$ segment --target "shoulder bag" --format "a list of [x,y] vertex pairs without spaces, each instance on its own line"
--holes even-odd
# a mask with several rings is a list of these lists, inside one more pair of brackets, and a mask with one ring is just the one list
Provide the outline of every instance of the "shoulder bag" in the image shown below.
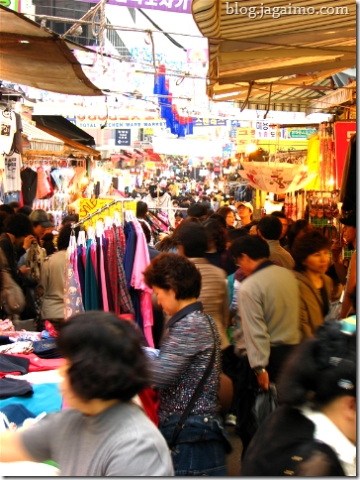
[[1,292],[0,297],[1,305],[4,309],[7,314],[13,314],[11,315],[19,314],[22,312],[25,306],[25,297],[23,292],[20,286],[16,283],[11,274],[6,257],[4,253],[0,247],[0,259],[1,281]]

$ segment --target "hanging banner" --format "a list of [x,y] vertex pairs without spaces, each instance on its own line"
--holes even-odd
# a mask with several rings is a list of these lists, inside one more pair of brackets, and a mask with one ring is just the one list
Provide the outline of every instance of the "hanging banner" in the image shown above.
[[193,123],[194,127],[219,126],[227,126],[227,121],[226,119],[208,118],[203,117],[199,117],[197,118],[193,118]]
[[119,212],[121,222],[123,222],[123,212],[126,210],[130,210],[136,213],[136,201],[130,201],[120,202],[97,214],[95,213],[100,209],[111,203],[114,199],[113,198],[105,199],[89,199],[81,198],[80,203],[79,220],[81,220],[89,215],[94,214],[94,216],[88,221],[83,224],[86,229],[89,225],[93,225],[95,227],[97,219],[103,222],[107,216],[113,217],[115,211]]
[[243,179],[247,180],[251,186],[259,190],[278,194],[296,191],[301,189],[316,177],[317,174],[308,172],[308,167],[303,165],[280,163],[256,162],[242,162],[242,166],[244,170],[240,170],[239,173]]
[[93,129],[98,129],[102,127],[108,129],[116,129],[136,127],[140,128],[144,128],[148,127],[152,128],[157,127],[162,128],[166,128],[166,122],[161,119],[142,119],[134,117],[110,116],[109,117],[96,115],[79,115],[71,117],[67,116],[66,118],[80,128]]
[[335,151],[336,173],[336,188],[340,188],[343,172],[346,155],[350,139],[356,132],[356,121],[340,121],[334,123],[335,139]]
[[236,131],[236,139],[237,153],[244,153],[246,150],[246,148],[249,144],[254,143],[255,137],[255,130],[252,128],[237,128]]
[[[148,9],[154,10],[158,10],[170,12],[183,13],[191,14],[191,6],[192,0],[108,0],[107,5],[114,5],[126,7]],[[99,3],[99,0],[76,0],[79,1],[93,3]]]

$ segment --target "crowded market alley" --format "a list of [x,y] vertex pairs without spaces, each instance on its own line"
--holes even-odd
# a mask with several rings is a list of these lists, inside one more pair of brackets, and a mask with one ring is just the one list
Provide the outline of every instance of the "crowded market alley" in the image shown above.
[[6,476],[127,476],[356,476],[356,261],[356,1],[220,0],[4,0],[0,6],[0,472]]

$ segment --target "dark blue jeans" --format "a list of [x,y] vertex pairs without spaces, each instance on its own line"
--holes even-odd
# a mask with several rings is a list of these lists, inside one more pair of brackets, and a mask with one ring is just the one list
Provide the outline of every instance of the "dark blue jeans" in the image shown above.
[[[215,415],[207,415],[190,415],[186,421],[183,429],[178,436],[175,446],[172,451],[172,458],[176,476],[224,476],[227,474],[226,467],[226,454],[232,450],[231,444],[224,429],[219,420]],[[175,426],[181,415],[177,414],[162,421],[159,428],[169,445],[171,442]]]

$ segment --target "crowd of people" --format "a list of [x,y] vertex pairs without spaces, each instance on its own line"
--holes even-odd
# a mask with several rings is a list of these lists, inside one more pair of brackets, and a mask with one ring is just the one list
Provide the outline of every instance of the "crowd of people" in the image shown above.
[[[342,246],[305,220],[292,221],[277,210],[254,221],[252,203],[225,196],[222,192],[192,192],[176,195],[168,188],[175,214],[175,227],[156,240],[146,219],[148,207],[144,199],[137,201],[137,215],[147,240],[151,262],[143,273],[145,283],[153,291],[154,331],[158,330],[155,354],[147,358],[144,338],[130,322],[104,312],[88,312],[63,321],[65,255],[76,216],[65,217],[58,235],[54,235],[51,217],[41,210],[23,211],[15,205],[0,205],[0,246],[14,281],[24,290],[26,305],[19,322],[34,318],[39,331],[47,320],[59,331],[57,342],[65,360],[62,370],[62,392],[69,407],[48,417],[29,430],[3,433],[1,461],[43,461],[50,458],[59,463],[62,475],[146,475],[169,476],[226,475],[226,456],[232,448],[224,426],[232,424],[243,442],[241,475],[299,475],[312,476],[356,474],[356,345],[354,332],[346,332],[342,320],[356,313],[356,212],[351,212],[340,219],[347,244],[354,249],[348,268],[341,254]],[[279,406],[254,432],[252,421],[255,398],[259,391],[268,391],[272,383],[277,386]],[[147,388],[157,393],[157,425],[151,422],[136,399]],[[225,382],[228,387],[226,396],[221,399]],[[2,308],[2,319],[8,314]]]

